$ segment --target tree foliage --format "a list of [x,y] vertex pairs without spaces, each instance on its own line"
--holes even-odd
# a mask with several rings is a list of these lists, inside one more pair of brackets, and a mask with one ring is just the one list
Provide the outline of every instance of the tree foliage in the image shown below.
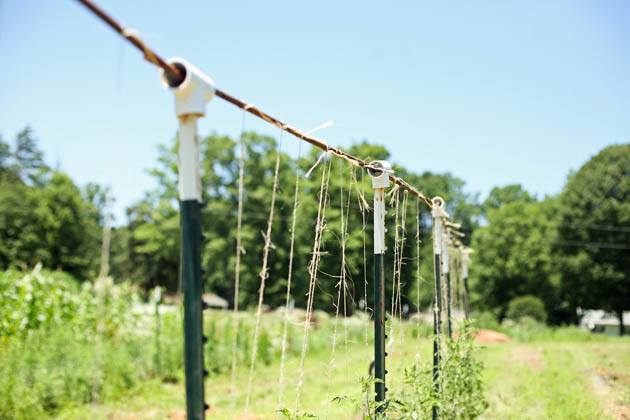
[[607,147],[591,159],[569,178],[566,187],[560,197],[558,250],[563,262],[563,293],[570,297],[569,307],[572,311],[577,307],[608,310],[620,317],[622,311],[630,309],[630,253],[628,247],[630,243],[630,144]]
[[555,230],[554,215],[556,211],[556,204],[554,200],[548,199],[538,202],[531,202],[527,199],[504,204],[498,208],[489,210],[486,216],[489,224],[476,230],[473,241],[474,261],[471,267],[472,278],[471,282],[475,293],[474,297],[476,308],[493,310],[502,318],[506,314],[508,302],[516,297],[524,295],[534,295],[541,298],[551,312],[558,306],[558,289],[560,280],[552,253]]
[[[371,205],[372,192],[369,177],[338,159],[320,161],[308,178],[304,176],[320,157],[320,151],[313,150],[295,160],[278,149],[278,143],[274,138],[246,132],[242,137],[245,145],[244,192],[240,285],[240,306],[245,307],[255,304],[258,292],[262,250],[268,216],[276,155],[280,153],[279,184],[273,228],[265,303],[273,307],[284,304],[286,289],[291,236],[290,232],[296,173],[300,178],[292,286],[295,305],[305,307],[309,278],[307,269],[312,249],[320,183],[324,169],[331,171],[327,198],[326,221],[315,306],[331,311],[338,292],[336,288],[341,270],[341,208],[347,213],[346,266],[348,283],[347,300],[348,313],[366,296],[365,279],[371,284],[372,272],[372,245],[371,212],[361,213],[360,201],[364,199]],[[128,210],[129,223],[124,229],[118,229],[114,235],[128,242],[114,256],[121,273],[129,273],[146,287],[159,284],[175,291],[178,286],[179,237],[178,230],[176,144],[161,147],[158,165],[149,171],[159,185]],[[202,217],[204,236],[203,263],[207,288],[233,303],[236,248],[236,222],[238,202],[238,141],[225,136],[211,135],[201,140],[203,199],[205,204]],[[450,174],[442,175],[428,173],[417,174],[397,166],[396,172],[422,188],[428,196],[440,194],[447,200],[451,212],[473,226],[476,209],[463,190],[464,182]],[[404,231],[407,238],[403,252],[406,258],[402,275],[404,302],[415,308],[417,300],[415,269],[416,202],[409,196]],[[422,228],[421,263],[423,278],[431,279],[430,229],[428,209],[420,204]],[[389,152],[382,146],[362,142],[350,147],[349,152],[366,159],[389,159]],[[427,281],[421,288],[421,305],[425,308],[430,303],[431,287]],[[390,260],[387,269],[391,278],[394,244],[390,234],[388,246]],[[394,233],[394,200],[389,205],[389,231]],[[399,196],[399,217],[402,213],[402,191]],[[391,279],[386,289],[391,294]],[[372,299],[368,286],[368,303]],[[363,216],[367,226],[363,231]]]
[[98,245],[100,240],[99,219],[98,211],[68,176],[61,172],[49,169],[43,162],[43,154],[38,148],[31,129],[27,128],[18,133],[13,150],[7,143],[0,143],[2,154],[0,175],[0,267],[4,269],[11,267],[29,268],[38,263],[53,269],[61,269],[82,278],[93,276],[98,260]]

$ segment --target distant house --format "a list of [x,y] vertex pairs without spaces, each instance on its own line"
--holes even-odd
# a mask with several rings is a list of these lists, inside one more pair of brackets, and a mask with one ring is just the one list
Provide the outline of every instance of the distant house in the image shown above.
[[[580,326],[593,332],[604,333],[610,336],[615,336],[619,335],[620,327],[618,317],[610,314],[602,310],[584,310],[582,313],[582,317],[580,321]],[[623,322],[626,329],[630,327],[630,311],[623,312]]]

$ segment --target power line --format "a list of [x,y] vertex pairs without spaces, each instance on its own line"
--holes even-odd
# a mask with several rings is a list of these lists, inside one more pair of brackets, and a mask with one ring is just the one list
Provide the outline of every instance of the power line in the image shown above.
[[560,240],[556,242],[557,244],[572,247],[593,247],[607,249],[619,249],[623,250],[630,249],[630,244],[608,243],[598,242],[578,241],[564,240]]
[[[324,141],[301,131],[264,112],[253,105],[239,99],[219,89],[215,89],[215,94],[222,99],[251,114],[256,116],[290,134],[328,153],[344,159],[355,165],[379,174],[383,169],[372,165],[365,161],[338,148],[329,145]],[[77,0],[84,6],[143,53],[145,59],[158,67],[162,68],[169,83],[173,88],[184,82],[185,73],[175,65],[167,63],[162,57],[144,43],[137,33],[125,27],[90,0]],[[433,207],[431,200],[403,179],[390,174],[389,179],[400,187],[408,191],[426,204],[429,208]]]

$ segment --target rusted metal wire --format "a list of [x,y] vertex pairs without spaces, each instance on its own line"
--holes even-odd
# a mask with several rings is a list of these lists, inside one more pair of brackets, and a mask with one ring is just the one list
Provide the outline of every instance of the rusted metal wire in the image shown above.
[[[319,148],[327,153],[344,159],[356,166],[374,171],[380,171],[379,167],[372,166],[367,162],[340,149],[329,145],[323,140],[307,134],[264,112],[255,106],[239,99],[219,89],[215,89],[216,96],[249,113],[314,146]],[[151,63],[163,69],[171,85],[176,86],[183,81],[184,75],[179,68],[168,63],[144,42],[135,31],[125,27],[102,9],[90,0],[76,0],[89,10],[143,53],[145,59]],[[434,207],[431,200],[403,179],[390,174],[389,179],[394,183],[410,193],[426,204],[430,208]]]

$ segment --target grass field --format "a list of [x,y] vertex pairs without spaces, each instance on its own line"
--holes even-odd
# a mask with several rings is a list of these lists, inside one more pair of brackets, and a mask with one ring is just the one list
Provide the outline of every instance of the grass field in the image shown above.
[[[485,366],[484,376],[489,407],[482,417],[490,419],[622,419],[630,417],[630,340],[600,337],[593,341],[551,340],[482,345],[478,353]],[[346,396],[361,400],[360,387],[357,378],[367,374],[367,362],[371,356],[371,349],[360,342],[349,345],[347,353],[342,345],[338,347],[334,370],[330,371],[330,354],[321,353],[307,360],[301,410],[317,414],[321,418],[360,418],[362,411],[351,404],[340,404],[329,401],[336,396]],[[275,363],[259,368],[255,376],[251,405],[248,410],[244,409],[247,384],[247,369],[240,369],[235,393],[231,393],[230,374],[222,374],[207,380],[207,400],[211,407],[208,417],[217,418],[267,419],[281,417],[276,411],[279,407],[293,407],[298,359],[294,357],[288,360],[285,404],[279,404],[277,388],[279,365]],[[58,417],[66,419],[93,418],[97,419],[184,418],[184,401],[182,385],[147,382],[123,399],[100,406],[79,406],[62,412]],[[388,389],[395,390],[400,384],[400,363],[414,357],[429,361],[431,345],[428,339],[416,340],[408,339],[399,345],[391,359]]]

